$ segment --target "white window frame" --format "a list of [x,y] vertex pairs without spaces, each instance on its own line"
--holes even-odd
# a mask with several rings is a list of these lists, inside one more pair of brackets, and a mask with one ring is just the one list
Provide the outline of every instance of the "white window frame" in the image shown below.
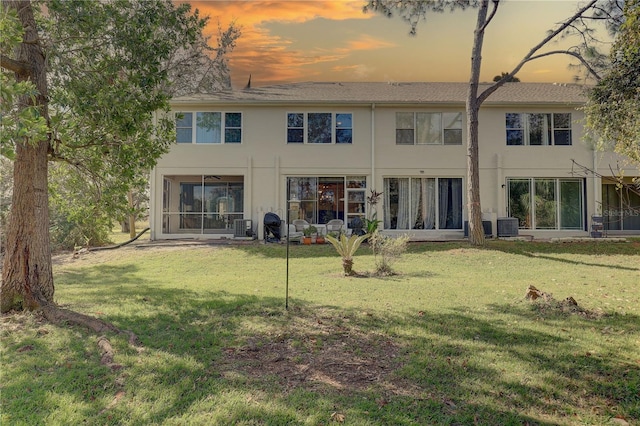
[[[505,137],[507,146],[571,146],[573,142],[572,129],[571,125],[572,121],[572,112],[542,112],[538,113],[524,112],[507,112],[505,115]],[[541,144],[531,144],[531,122],[530,117],[535,115],[541,115],[544,117],[543,122],[543,139]],[[509,144],[509,139],[507,135],[511,131],[520,131],[523,133],[522,144]],[[555,123],[556,119],[556,115],[569,114],[569,127],[556,127]],[[520,115],[521,127],[507,127],[507,115]],[[569,133],[568,144],[556,143],[556,131],[564,131]]]
[[[285,136],[287,144],[299,144],[322,145],[327,145],[331,144],[340,145],[353,145],[353,113],[345,111],[332,112],[324,111],[311,111],[307,112],[293,111],[287,111],[285,123],[286,129]],[[309,114],[331,114],[331,142],[309,142]],[[303,114],[303,127],[289,127],[289,116],[292,114]],[[351,142],[338,142],[337,134],[339,130],[351,130]],[[351,127],[338,127],[340,124],[337,119],[337,115],[349,114],[351,118]],[[291,141],[289,138],[289,130],[302,130],[303,135],[303,139],[301,142],[297,141]]]
[[[414,145],[444,145],[457,146],[463,144],[463,122],[462,117],[464,113],[461,111],[396,111],[396,145],[405,145],[409,146]],[[418,117],[422,115],[435,115],[439,116],[439,139],[434,142],[421,142],[419,136],[419,122]],[[399,114],[412,114],[413,128],[399,128]],[[413,134],[413,143],[399,143],[398,132],[400,130],[412,130]],[[446,132],[453,130],[460,130],[460,140],[456,143],[445,143],[446,138],[445,137]],[[459,119],[453,120],[460,123],[459,127],[446,126],[446,123],[452,120],[445,120],[446,115],[460,115]]]
[[[191,144],[204,145],[218,145],[229,144],[233,145],[242,144],[244,134],[243,129],[244,125],[243,121],[244,121],[243,113],[240,111],[181,111],[175,113],[176,127],[176,132],[180,129],[191,129],[191,142],[176,142],[181,145]],[[218,134],[218,138],[219,142],[200,142],[197,140],[198,128],[197,124],[198,114],[204,114],[209,113],[220,114],[220,128]],[[240,114],[240,127],[230,126],[226,126],[227,114]],[[191,114],[191,126],[178,127],[177,124],[179,115]],[[234,130],[239,128],[240,132],[240,141],[227,141],[226,130]]]
[[[511,197],[510,193],[511,189],[510,183],[513,181],[527,182],[529,189],[529,198],[528,207],[530,223],[528,224],[519,223],[519,229],[542,231],[549,230],[553,231],[562,230],[584,230],[585,226],[585,211],[586,207],[585,202],[585,179],[575,178],[532,177],[511,177],[506,179],[506,184],[507,192],[506,197],[508,214],[512,214]],[[536,181],[553,181],[554,189],[555,219],[555,227],[548,227],[538,226],[537,212],[536,207]],[[562,183],[579,183],[580,223],[578,226],[564,226],[562,215]]]
[[[462,230],[464,225],[465,202],[464,185],[464,178],[459,176],[385,176],[383,179],[383,203],[382,207],[383,215],[383,225],[385,230],[422,231],[430,232],[439,231],[449,231]],[[426,228],[415,227],[415,220],[411,216],[413,207],[421,209],[427,208],[425,203],[418,205],[413,202],[415,194],[413,190],[413,182],[417,180],[421,181],[428,180],[433,180],[434,197],[432,205],[434,214],[432,227]],[[446,227],[446,221],[441,220],[442,213],[445,212],[445,206],[441,203],[440,180],[459,180],[460,184],[460,208],[459,213],[460,223],[460,227]],[[406,203],[409,207],[407,216],[410,222],[408,227],[391,227],[391,218],[390,211],[392,203],[390,199],[391,192],[387,186],[390,182],[389,179],[406,179],[407,189],[406,195],[407,197]],[[400,204],[401,200],[399,200],[398,205]]]

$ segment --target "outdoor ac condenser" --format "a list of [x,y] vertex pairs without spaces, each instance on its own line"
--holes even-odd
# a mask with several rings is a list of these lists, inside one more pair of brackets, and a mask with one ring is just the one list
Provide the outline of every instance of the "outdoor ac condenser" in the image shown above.
[[502,218],[497,218],[497,231],[498,237],[514,237],[518,236],[518,231],[519,223],[517,218],[506,217]]
[[234,237],[240,238],[243,237],[253,237],[252,225],[252,221],[249,219],[234,219]]

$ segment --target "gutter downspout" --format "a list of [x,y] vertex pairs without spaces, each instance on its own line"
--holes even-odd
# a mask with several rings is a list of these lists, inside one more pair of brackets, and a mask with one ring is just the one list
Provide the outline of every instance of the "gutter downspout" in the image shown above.
[[[592,215],[604,215],[603,211],[598,212],[598,202],[602,208],[602,181],[597,176],[597,151],[594,147],[592,159],[593,163],[592,165],[593,169],[593,183],[592,181],[593,189],[593,208]],[[587,216],[587,221],[586,228],[588,232],[590,228],[589,216]]]
[[[371,105],[371,185],[372,185],[371,189],[374,189],[376,185],[376,181],[375,156],[375,110],[376,106],[374,102]],[[374,212],[369,212],[370,215]]]
[[[150,239],[153,242],[156,238],[156,217],[159,211],[163,212],[163,210],[157,208],[157,191],[156,184],[157,180],[156,177],[157,169],[155,165],[150,174],[150,195],[149,204],[150,208],[149,215]],[[162,220],[159,221],[162,223]],[[164,190],[164,184],[163,187]],[[164,198],[164,192],[163,195]]]
[[[243,215],[243,219],[251,219],[251,213],[253,210],[253,201],[254,197],[253,192],[253,164],[252,157],[250,154],[247,158],[247,168],[244,185],[245,185],[245,196],[246,202],[244,210],[245,214]],[[246,217],[248,212],[248,217]]]
[[274,163],[275,170],[275,174],[274,178],[275,180],[274,184],[275,194],[275,198],[276,202],[275,207],[271,207],[270,212],[274,212],[278,211],[281,204],[281,193],[280,189],[281,181],[280,183],[281,175],[281,159],[278,155],[275,159],[275,165]]

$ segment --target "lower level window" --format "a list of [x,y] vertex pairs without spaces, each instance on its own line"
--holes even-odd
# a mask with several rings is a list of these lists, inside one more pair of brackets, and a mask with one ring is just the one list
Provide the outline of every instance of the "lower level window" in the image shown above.
[[602,191],[603,197],[602,206],[605,230],[618,230],[623,231],[636,230],[640,230],[640,194],[629,187],[618,188],[616,184],[602,184]]
[[364,218],[366,213],[366,176],[343,176],[321,177],[287,177],[287,188],[288,200],[298,200],[298,208],[289,212],[289,220],[304,219],[310,224],[325,224],[334,219],[341,219],[349,228],[355,218]]
[[520,229],[551,230],[584,230],[584,184],[582,179],[532,178],[514,178],[507,180],[508,192],[508,216],[518,218]]
[[462,229],[462,215],[463,211],[462,196],[462,178],[384,178],[384,229]]
[[192,176],[187,175],[183,176],[165,176],[164,181],[163,204],[163,233],[169,234],[176,233],[228,233],[233,231],[234,219],[243,219],[244,184],[242,176],[218,176],[200,175]]

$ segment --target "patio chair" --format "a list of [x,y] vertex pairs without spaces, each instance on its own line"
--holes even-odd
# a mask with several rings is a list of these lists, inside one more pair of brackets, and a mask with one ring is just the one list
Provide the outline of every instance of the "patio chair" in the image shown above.
[[309,227],[310,225],[306,220],[300,219],[294,219],[292,223],[295,227],[295,231],[299,232],[303,232],[304,230],[305,229]]
[[343,228],[344,224],[343,220],[339,219],[333,219],[326,223],[327,234],[336,233],[339,235],[343,232]]

